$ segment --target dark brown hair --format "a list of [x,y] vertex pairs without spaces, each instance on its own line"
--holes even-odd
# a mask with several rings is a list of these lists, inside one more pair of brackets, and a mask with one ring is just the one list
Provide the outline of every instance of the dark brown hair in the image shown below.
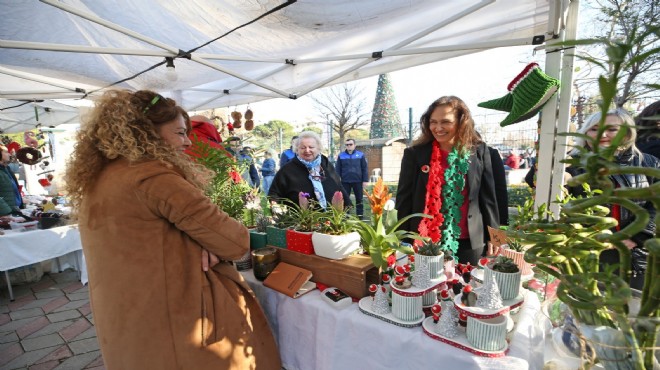
[[430,129],[430,118],[435,109],[441,106],[451,106],[455,112],[458,124],[456,136],[456,144],[459,150],[472,150],[473,146],[482,142],[474,128],[474,122],[469,109],[465,103],[459,98],[455,96],[443,96],[434,101],[421,116],[420,121],[421,135],[414,141],[413,145],[416,146],[425,144],[435,140]]

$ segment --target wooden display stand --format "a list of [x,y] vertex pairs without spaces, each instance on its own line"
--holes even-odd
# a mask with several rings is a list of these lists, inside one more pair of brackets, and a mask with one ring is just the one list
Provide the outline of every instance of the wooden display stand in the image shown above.
[[368,286],[373,283],[378,283],[378,269],[373,265],[369,256],[363,255],[354,255],[342,260],[335,260],[329,259],[315,255],[308,255],[285,249],[279,249],[280,256],[280,260],[287,263],[310,270],[313,274],[312,281],[339,288],[350,296],[359,299],[369,295]]

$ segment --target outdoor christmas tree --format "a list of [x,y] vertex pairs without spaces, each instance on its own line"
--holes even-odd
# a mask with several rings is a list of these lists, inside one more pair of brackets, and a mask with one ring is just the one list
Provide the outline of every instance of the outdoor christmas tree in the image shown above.
[[393,89],[387,74],[381,74],[379,77],[375,101],[371,120],[370,139],[395,137],[404,135],[401,125],[400,117]]

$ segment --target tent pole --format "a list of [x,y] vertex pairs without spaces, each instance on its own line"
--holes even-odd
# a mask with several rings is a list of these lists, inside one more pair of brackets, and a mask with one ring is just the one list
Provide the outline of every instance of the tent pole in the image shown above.
[[[560,91],[547,102],[546,109],[542,110],[539,138],[539,146],[537,174],[537,182],[535,202],[535,209],[543,204],[547,205],[556,218],[559,214],[559,205],[554,202],[562,193],[565,165],[560,161],[566,158],[568,140],[567,136],[557,136],[557,133],[569,132],[570,111],[573,74],[574,51],[570,49],[567,53],[559,48],[553,48],[554,44],[567,40],[575,40],[577,33],[577,24],[579,5],[579,0],[572,0],[569,5],[567,21],[565,29],[560,31],[558,37],[547,44],[546,49],[546,73],[551,76],[560,76],[561,84]],[[555,18],[551,18],[548,23],[549,29],[558,24],[552,21],[563,16],[562,9],[554,8]]]
[[[49,80],[36,75],[15,71],[5,68],[0,66],[0,74],[3,74],[23,79],[41,83],[61,88],[72,92],[76,92],[76,88],[72,88]],[[80,92],[79,95],[83,95]]]

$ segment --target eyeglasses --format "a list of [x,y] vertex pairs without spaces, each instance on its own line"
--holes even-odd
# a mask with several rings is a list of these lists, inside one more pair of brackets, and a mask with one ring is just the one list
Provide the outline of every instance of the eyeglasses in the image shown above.
[[346,143],[345,146],[353,146],[356,144],[350,143]]
[[164,100],[164,98],[159,94],[158,94],[154,96],[148,105],[144,108],[143,113],[144,114],[146,114],[149,110],[152,107],[156,104],[162,99]]

